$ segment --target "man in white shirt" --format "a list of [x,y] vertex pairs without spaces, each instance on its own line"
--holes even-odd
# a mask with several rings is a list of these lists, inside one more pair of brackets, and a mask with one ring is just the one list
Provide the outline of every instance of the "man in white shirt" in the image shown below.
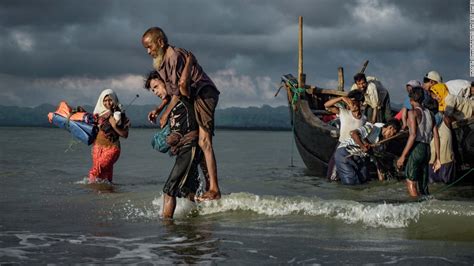
[[364,113],[367,117],[369,122],[373,123],[378,122],[386,122],[392,117],[391,113],[390,100],[389,94],[387,90],[380,81],[373,77],[366,77],[364,73],[359,73],[354,76],[355,87],[354,85],[350,90],[358,89],[364,93],[365,100],[363,104],[365,108]]
[[[339,142],[344,140],[350,138],[350,133],[351,131],[360,127],[365,124],[367,120],[366,116],[362,114],[360,106],[363,101],[364,103],[364,96],[362,92],[358,90],[354,90],[349,93],[347,97],[339,97],[328,100],[324,105],[327,111],[337,114],[340,120],[340,131]],[[334,153],[328,164],[328,170],[327,175],[328,179],[333,180],[337,180],[336,172],[334,165]]]

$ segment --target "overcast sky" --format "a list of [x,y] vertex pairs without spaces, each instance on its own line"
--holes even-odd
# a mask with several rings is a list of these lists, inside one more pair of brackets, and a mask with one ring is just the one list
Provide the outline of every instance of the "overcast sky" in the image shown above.
[[393,102],[401,102],[404,94],[404,84],[411,79],[422,79],[425,73],[433,69],[439,71],[445,81],[458,78],[469,79],[469,0],[399,0],[395,1],[357,0],[260,1],[256,0],[225,1],[189,0],[134,1],[36,0],[1,0],[0,5],[0,105],[36,106],[45,103],[56,104],[63,99],[74,105],[93,105],[103,88],[115,89],[123,104],[129,102],[136,93],[141,94],[137,104],[158,103],[158,98],[143,89],[143,77],[152,67],[152,62],[139,40],[148,27],[159,26],[167,33],[170,44],[192,51],[204,69],[214,81],[221,92],[219,107],[242,106],[281,105],[286,104],[283,92],[277,99],[273,97],[283,74],[297,72],[298,16],[304,16],[304,68],[308,84],[331,88],[337,85],[337,66],[344,66],[347,89],[354,73],[359,70],[364,60],[370,60],[366,73],[378,77],[389,90]]

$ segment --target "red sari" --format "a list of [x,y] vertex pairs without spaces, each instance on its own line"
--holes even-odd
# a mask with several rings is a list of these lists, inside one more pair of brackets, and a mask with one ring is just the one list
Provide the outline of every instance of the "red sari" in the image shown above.
[[119,136],[111,126],[108,119],[111,115],[107,115],[98,118],[99,131],[91,152],[92,156],[92,166],[89,172],[89,183],[93,183],[107,180],[111,183],[113,178],[113,166],[120,156],[120,147]]

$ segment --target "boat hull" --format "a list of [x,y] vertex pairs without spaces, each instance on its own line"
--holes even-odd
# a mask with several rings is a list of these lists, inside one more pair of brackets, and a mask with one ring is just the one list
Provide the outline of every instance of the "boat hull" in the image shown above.
[[[289,105],[296,147],[304,163],[311,174],[320,175],[325,175],[327,170],[328,163],[335,150],[338,141],[339,133],[338,129],[325,123],[314,114],[310,106],[312,105],[310,97],[302,94],[294,108],[289,101]],[[458,173],[470,169],[474,167],[474,118],[458,123],[454,127],[456,163]],[[407,139],[402,138],[397,140],[390,142],[387,149],[393,154],[400,155]]]

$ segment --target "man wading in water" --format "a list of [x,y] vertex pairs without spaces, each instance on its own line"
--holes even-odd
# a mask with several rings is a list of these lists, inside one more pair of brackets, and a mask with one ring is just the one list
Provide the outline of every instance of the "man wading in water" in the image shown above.
[[[217,169],[215,157],[212,144],[212,137],[214,133],[214,115],[219,96],[219,92],[212,81],[197,62],[192,65],[190,83],[185,85],[189,88],[189,95],[183,95],[191,98],[194,102],[194,107],[196,119],[199,126],[199,138],[198,143],[204,154],[205,160],[209,173],[209,178],[208,182],[209,188],[207,192],[197,199],[198,201],[219,199],[221,195],[217,179]],[[165,84],[167,94],[172,97],[167,108],[160,119],[160,126],[163,127],[167,122],[170,112],[179,101],[180,94],[179,83],[185,64],[188,52],[183,49],[170,46],[166,35],[162,29],[158,27],[152,27],[143,34],[142,41],[143,46],[147,49],[147,53],[153,58],[153,66],[158,73]],[[149,113],[149,120],[154,121],[158,114],[158,110],[154,110]]]

